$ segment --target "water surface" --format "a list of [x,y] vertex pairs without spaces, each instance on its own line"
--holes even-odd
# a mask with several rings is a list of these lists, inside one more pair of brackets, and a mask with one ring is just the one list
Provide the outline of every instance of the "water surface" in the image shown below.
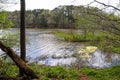
[[[119,54],[107,53],[103,52],[98,49],[92,54],[91,54],[89,58],[87,58],[73,57],[72,55],[77,53],[79,49],[85,46],[85,44],[77,42],[67,42],[62,39],[59,38],[52,33],[57,30],[55,29],[26,29],[26,34],[27,42],[26,47],[27,59],[29,62],[30,63],[35,62],[39,64],[39,65],[43,64],[53,66],[59,65],[66,66],[86,66],[98,68],[103,68],[112,66],[118,64],[120,64],[120,56]],[[19,33],[19,30],[17,29],[11,29],[10,31],[17,33]],[[19,50],[17,50],[17,53],[19,53]],[[65,31],[70,31],[68,30],[64,30]],[[80,32],[78,29],[77,32]],[[63,32],[63,28],[62,30]]]

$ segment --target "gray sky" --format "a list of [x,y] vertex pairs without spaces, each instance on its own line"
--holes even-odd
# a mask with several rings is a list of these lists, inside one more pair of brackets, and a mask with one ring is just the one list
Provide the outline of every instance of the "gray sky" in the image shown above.
[[[50,9],[50,10],[54,9],[54,8],[59,6],[60,5],[86,5],[91,2],[95,0],[26,0],[26,9]],[[21,0],[17,0],[18,2],[18,4],[14,5],[9,5],[9,7],[5,8],[10,11],[19,10],[20,8],[20,7],[19,3],[20,5],[19,1]],[[120,0],[99,0],[97,1],[103,2],[107,4],[109,4],[117,6],[117,5],[119,1]],[[102,6],[96,3],[93,3],[92,6],[96,6],[100,7]]]

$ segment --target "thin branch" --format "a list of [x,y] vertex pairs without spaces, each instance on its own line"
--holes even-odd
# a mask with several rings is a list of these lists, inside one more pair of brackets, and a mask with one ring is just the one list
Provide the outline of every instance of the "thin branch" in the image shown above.
[[94,1],[90,2],[88,5],[87,3],[88,6],[96,2]]
[[120,9],[114,6],[105,4],[105,3],[100,2],[96,0],[93,1],[96,2],[105,6],[111,7],[119,11],[120,11]]

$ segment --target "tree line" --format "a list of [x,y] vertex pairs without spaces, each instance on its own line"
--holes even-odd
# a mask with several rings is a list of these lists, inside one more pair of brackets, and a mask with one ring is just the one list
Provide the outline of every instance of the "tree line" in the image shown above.
[[[84,28],[89,26],[92,27],[94,26],[98,28],[100,26],[96,24],[96,20],[97,21],[101,20],[100,17],[99,17],[95,15],[90,14],[91,12],[96,14],[96,13],[101,16],[102,14],[102,16],[106,16],[109,14],[95,7],[90,7],[80,6],[66,5],[64,6],[59,6],[55,8],[52,10],[41,9],[27,10],[25,16],[25,20],[26,24],[25,22],[26,27],[37,28],[35,27],[40,28],[73,28],[71,29],[78,28],[82,28],[80,27]],[[14,24],[13,28],[14,27],[19,27],[20,23],[20,11],[16,11],[12,12],[8,12],[9,14],[8,13],[8,18],[11,19]]]

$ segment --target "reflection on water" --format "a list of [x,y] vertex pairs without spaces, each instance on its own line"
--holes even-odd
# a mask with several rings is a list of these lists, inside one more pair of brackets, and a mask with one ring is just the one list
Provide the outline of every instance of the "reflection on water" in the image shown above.
[[111,66],[116,64],[120,64],[120,55],[116,54],[106,53],[104,53],[99,50],[96,51],[96,52],[92,54],[90,58],[88,60],[89,64],[87,65],[96,67],[100,68],[98,67],[102,68]]
[[26,32],[27,38],[29,42],[26,46],[27,50],[26,49],[27,55],[27,60],[30,62],[37,62],[39,64],[52,65],[50,66],[62,65],[66,66],[77,65],[83,66],[86,65],[91,67],[102,68],[111,66],[116,64],[120,64],[120,56],[119,54],[115,54],[105,53],[102,52],[98,49],[95,53],[91,54],[89,58],[83,58],[73,57],[72,55],[77,53],[80,48],[85,46],[84,44],[75,42],[74,43],[68,42],[66,42],[60,39],[53,34],[51,33],[55,30],[46,29],[48,30],[34,29],[27,29]]

